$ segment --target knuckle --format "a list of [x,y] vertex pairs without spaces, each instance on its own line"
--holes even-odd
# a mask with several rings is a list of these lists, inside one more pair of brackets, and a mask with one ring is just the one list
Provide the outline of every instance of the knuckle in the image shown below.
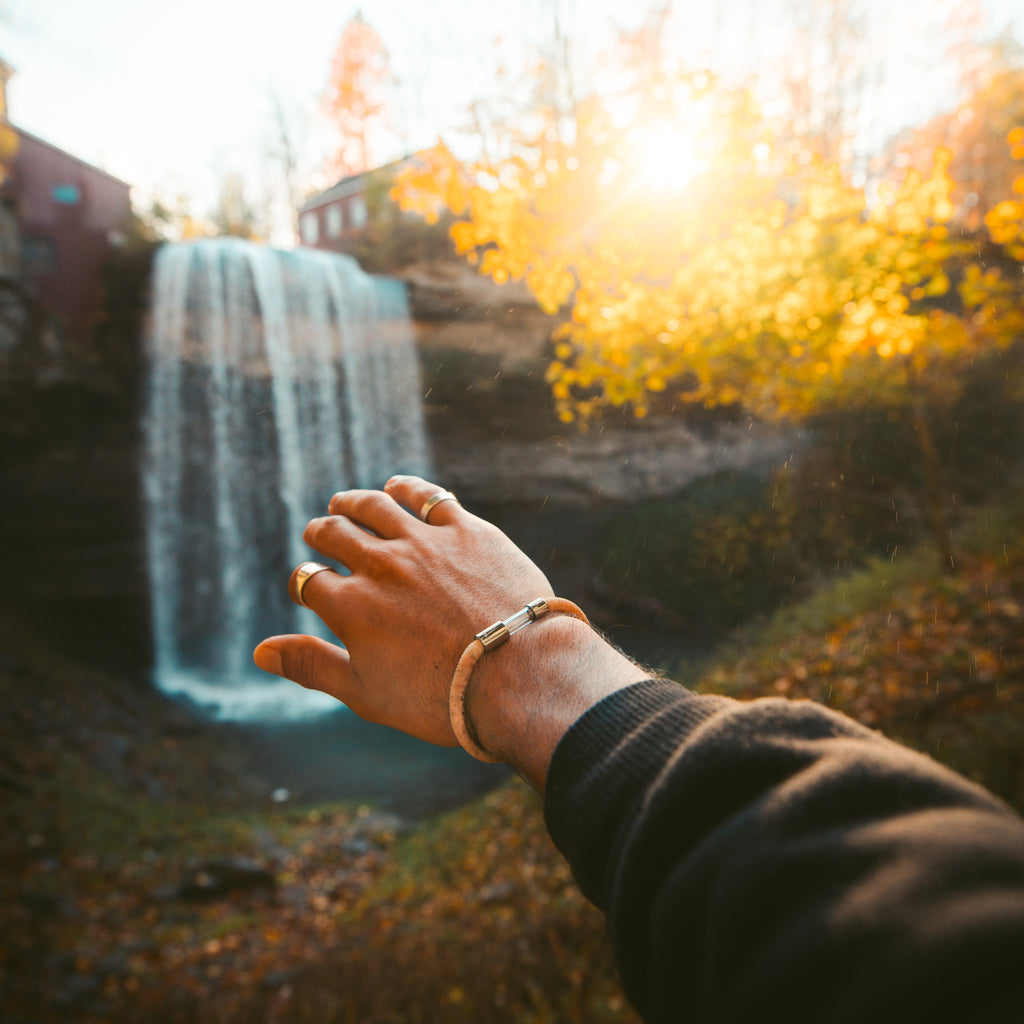
[[354,492],[354,497],[351,507],[357,518],[363,518],[375,508],[381,499],[380,492],[362,490]]
[[368,517],[372,517],[384,502],[391,501],[382,492],[362,489],[343,492],[331,499],[330,509],[333,515],[341,515],[359,522],[365,521]]
[[385,546],[369,545],[362,555],[362,564],[360,568],[368,575],[378,578],[391,575],[395,565],[395,559],[392,553]]
[[295,663],[293,667],[294,673],[289,672],[289,676],[306,688],[316,688],[317,670],[317,661],[315,652],[309,648],[303,647],[295,653]]
[[321,535],[324,529],[325,523],[330,522],[330,519],[325,517],[317,517],[309,521],[303,532],[303,539],[309,542]]

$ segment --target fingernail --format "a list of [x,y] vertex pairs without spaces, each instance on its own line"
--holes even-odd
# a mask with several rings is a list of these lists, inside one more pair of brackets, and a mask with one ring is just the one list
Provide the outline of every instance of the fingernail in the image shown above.
[[280,676],[284,676],[281,654],[275,647],[261,645],[255,649],[253,656],[255,664],[261,669],[269,673]]

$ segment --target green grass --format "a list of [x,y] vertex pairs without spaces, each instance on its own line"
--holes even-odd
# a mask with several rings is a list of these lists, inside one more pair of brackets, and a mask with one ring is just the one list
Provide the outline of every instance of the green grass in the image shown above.
[[925,542],[891,562],[876,560],[849,576],[833,580],[804,601],[738,633],[700,673],[697,688],[747,699],[765,695],[813,699],[831,706],[944,763],[992,790],[1024,814],[1024,534],[1024,497],[1018,492],[967,515],[954,540],[959,560],[956,574],[943,573],[935,547]]
[[[771,615],[737,631],[715,656],[716,663],[726,663],[779,650],[801,635],[822,635],[857,616],[888,606],[906,596],[915,588],[939,588],[949,579],[934,542],[926,538],[913,547],[887,558],[870,558],[863,567],[825,582],[803,600],[780,609]],[[1023,490],[1013,492],[1003,499],[972,510],[954,533],[954,550],[962,558],[993,558],[1009,564],[1011,554],[1024,551],[1024,496]]]

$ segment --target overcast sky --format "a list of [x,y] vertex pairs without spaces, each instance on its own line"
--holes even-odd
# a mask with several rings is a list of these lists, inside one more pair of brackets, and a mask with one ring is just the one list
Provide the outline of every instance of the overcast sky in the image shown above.
[[[516,39],[549,29],[553,0],[509,0],[481,3],[466,0],[366,0],[359,4],[336,0],[293,0],[277,5],[258,0],[176,0],[174,4],[121,0],[0,0],[0,55],[17,69],[9,90],[10,115],[14,123],[136,185],[139,196],[186,194],[199,214],[206,213],[226,172],[241,172],[255,191],[264,187],[274,101],[284,106],[295,133],[304,138],[311,172],[326,149],[322,126],[316,123],[317,101],[326,84],[332,53],[342,29],[358,8],[385,40],[394,72],[403,83],[394,148],[426,146],[461,122],[469,100],[493,87],[493,67],[502,48],[507,56]],[[721,45],[723,30],[744,60],[772,49],[769,7],[787,0],[750,0],[751,17],[713,25],[718,4],[676,2],[674,28],[679,47],[696,57],[714,27]],[[558,0],[563,17],[584,49],[595,53],[610,37],[614,27],[635,27],[648,5],[624,0]],[[937,0],[886,0],[884,6],[901,46],[913,48],[916,28]],[[915,85],[928,97],[928,55],[918,55],[908,66],[903,101],[911,107]],[[994,31],[1016,16],[1020,38],[1020,0],[983,0]]]

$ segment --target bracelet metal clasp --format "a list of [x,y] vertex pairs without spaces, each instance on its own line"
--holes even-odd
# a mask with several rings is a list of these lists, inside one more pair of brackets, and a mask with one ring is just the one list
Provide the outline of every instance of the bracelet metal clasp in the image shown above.
[[550,609],[545,599],[539,598],[529,603],[507,620],[500,620],[476,634],[475,638],[480,641],[486,651],[494,649],[507,641],[511,635],[523,628],[530,623],[548,613]]

